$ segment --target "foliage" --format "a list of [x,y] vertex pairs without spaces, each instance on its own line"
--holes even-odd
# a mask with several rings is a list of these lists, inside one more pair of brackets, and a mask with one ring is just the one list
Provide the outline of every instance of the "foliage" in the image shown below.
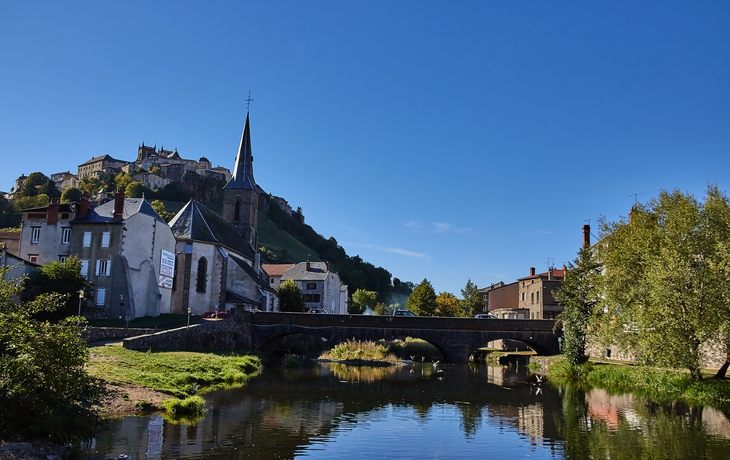
[[436,347],[430,343],[424,340],[410,337],[406,337],[405,341],[401,340],[386,341],[384,344],[388,349],[388,354],[393,354],[402,359],[412,360],[418,362],[433,362],[442,359],[442,355]]
[[435,314],[436,316],[455,317],[463,316],[463,312],[461,303],[454,294],[443,292],[436,297],[436,307]]
[[85,290],[84,298],[89,300],[93,286],[80,274],[81,260],[75,257],[69,257],[65,262],[52,262],[40,267],[38,271],[31,273],[25,283],[25,288],[22,295],[23,301],[31,301],[43,294],[57,293],[62,296],[63,307],[55,310],[38,313],[37,319],[57,321],[67,317],[77,315],[79,304],[79,290]]
[[152,166],[154,167],[149,168],[148,172],[151,174],[157,175],[158,176],[162,176],[162,171],[161,167],[157,166]]
[[18,212],[16,206],[15,208],[14,203],[2,196],[0,196],[0,228],[15,228],[19,227],[22,219],[22,215]]
[[155,200],[150,203],[151,206],[157,213],[165,222],[169,222],[176,214],[167,211],[165,205],[161,200]]
[[458,315],[461,316],[472,317],[484,311],[484,304],[478,289],[477,285],[472,282],[469,278],[465,286],[461,291],[462,296],[461,305],[462,315]]
[[23,285],[21,280],[3,281],[7,270],[3,267],[0,271],[0,408],[0,440],[24,440],[36,438],[48,438],[62,443],[89,438],[93,435],[97,426],[98,418],[95,406],[99,405],[105,393],[102,383],[87,374],[84,365],[88,357],[88,347],[81,337],[76,318],[70,318],[57,324],[34,320],[33,316],[41,312],[51,312],[63,307],[63,298],[58,294],[44,294],[29,302],[17,302]]
[[279,300],[280,311],[285,312],[303,312],[305,307],[301,288],[292,280],[285,280],[280,285],[277,292]]
[[134,182],[131,174],[122,172],[122,173],[117,174],[114,178],[115,190],[124,190],[125,192],[130,183]]
[[47,195],[43,194],[38,194],[33,196],[26,196],[16,197],[13,201],[13,205],[17,210],[21,210],[38,208],[47,207],[50,203],[50,199]]
[[98,177],[94,176],[85,176],[80,180],[78,188],[83,192],[87,192],[90,196],[96,195],[100,191],[103,186],[102,181]]
[[174,417],[204,415],[207,411],[205,401],[202,397],[196,395],[188,397],[182,400],[174,398],[166,400],[162,404],[165,409]]
[[125,190],[125,196],[129,198],[141,198],[145,193],[145,192],[149,191],[141,182],[137,181],[133,181],[128,184]]
[[362,342],[353,340],[337,344],[329,351],[321,355],[319,359],[326,359],[342,361],[343,360],[383,361],[388,361],[390,362],[398,360],[395,356],[388,353],[388,348],[382,344],[370,341],[366,341]]
[[427,279],[424,279],[412,292],[406,303],[406,308],[420,316],[435,316],[437,307],[436,300],[436,294],[432,285]]
[[25,180],[18,191],[16,191],[15,198],[28,197],[33,197],[44,193],[47,188],[47,182],[50,180],[47,176],[40,172],[32,172]]
[[61,195],[61,203],[68,203],[79,202],[81,198],[82,194],[81,190],[76,187],[68,187]]
[[630,221],[602,222],[603,243],[598,245],[599,257],[605,268],[603,279],[605,302],[593,324],[602,334],[638,351],[643,362],[688,369],[695,380],[701,379],[701,344],[715,337],[730,317],[730,206],[726,196],[715,187],[709,185],[704,202],[700,202],[692,195],[677,191],[663,191],[646,205],[638,204],[632,209]]
[[562,328],[564,333],[563,353],[570,364],[577,365],[587,361],[588,357],[585,353],[586,342],[589,322],[593,313],[600,301],[600,285],[601,267],[590,247],[584,247],[579,252],[575,261],[568,264],[568,270],[561,285],[553,294],[558,303],[565,308],[557,317],[555,329]]
[[358,289],[352,296],[350,302],[348,302],[348,312],[351,314],[361,314],[369,307],[374,309],[377,304],[377,293],[373,291],[367,291],[363,289]]
[[203,353],[193,352],[152,352],[144,353],[126,349],[120,346],[108,345],[92,348],[89,369],[91,374],[110,382],[138,385],[181,397],[185,397],[196,393],[202,389],[213,388],[219,386],[241,384],[261,370],[261,360],[255,356],[231,352],[217,353],[207,352]]

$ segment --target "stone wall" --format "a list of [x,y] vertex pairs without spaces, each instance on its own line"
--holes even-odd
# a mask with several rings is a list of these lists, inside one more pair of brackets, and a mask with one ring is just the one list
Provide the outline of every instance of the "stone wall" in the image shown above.
[[90,327],[81,332],[81,336],[86,342],[91,343],[99,341],[115,339],[121,339],[141,335],[150,334],[156,332],[156,329],[130,328],[96,327]]
[[251,349],[250,329],[247,324],[229,319],[224,320],[208,321],[199,324],[124,339],[123,346],[131,350],[144,351],[151,349],[172,349],[176,350],[193,349]]

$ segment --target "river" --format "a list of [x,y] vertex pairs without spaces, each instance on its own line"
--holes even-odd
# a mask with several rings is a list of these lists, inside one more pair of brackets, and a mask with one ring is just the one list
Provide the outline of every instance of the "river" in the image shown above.
[[204,394],[209,410],[205,418],[187,425],[171,423],[158,415],[126,417],[109,421],[109,429],[99,434],[82,453],[85,459],[115,458],[126,455],[131,459],[292,459],[296,458],[329,459],[357,458],[370,459],[513,459],[518,458],[541,459],[727,459],[730,455],[730,421],[724,413],[711,408],[690,408],[681,404],[657,405],[631,395],[614,395],[595,389],[585,392],[575,388],[554,388],[530,375],[525,367],[490,366],[485,364],[437,365],[419,363],[395,367],[350,367],[340,364],[318,364],[306,369],[268,369],[242,387]]

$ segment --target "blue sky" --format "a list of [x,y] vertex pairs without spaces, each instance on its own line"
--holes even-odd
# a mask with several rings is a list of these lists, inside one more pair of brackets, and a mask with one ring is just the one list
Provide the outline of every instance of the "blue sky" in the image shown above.
[[640,202],[656,196],[660,189],[680,189],[702,195],[708,182],[728,191],[730,151],[730,2],[548,2],[544,1],[280,2],[21,2],[0,0],[0,190],[8,191],[17,176],[39,170],[47,174],[69,170],[99,154],[132,161],[141,142],[176,149],[186,158],[208,157],[214,164],[232,168],[246,114],[246,98],[251,90],[251,129],[255,179],[265,190],[302,207],[308,223],[326,237],[334,236],[347,251],[416,284],[427,277],[437,290],[458,294],[469,278],[480,287],[529,275],[530,266],[545,272],[549,260],[559,267],[575,257],[581,241],[581,226],[603,215],[612,220],[627,214],[637,192]]

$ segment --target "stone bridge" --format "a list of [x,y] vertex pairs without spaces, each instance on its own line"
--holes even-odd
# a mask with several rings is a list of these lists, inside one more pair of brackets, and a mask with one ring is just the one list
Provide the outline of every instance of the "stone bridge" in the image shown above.
[[441,353],[445,362],[460,363],[468,362],[470,355],[493,340],[508,339],[520,341],[540,355],[559,354],[558,335],[553,333],[554,320],[445,318],[441,317],[412,317],[292,313],[252,312],[244,311],[236,313],[236,319],[250,325],[251,343],[254,350],[265,350],[269,344],[291,334],[316,334],[333,343],[340,343],[351,339],[376,341],[382,339],[390,340],[410,337],[422,339],[434,345]]

